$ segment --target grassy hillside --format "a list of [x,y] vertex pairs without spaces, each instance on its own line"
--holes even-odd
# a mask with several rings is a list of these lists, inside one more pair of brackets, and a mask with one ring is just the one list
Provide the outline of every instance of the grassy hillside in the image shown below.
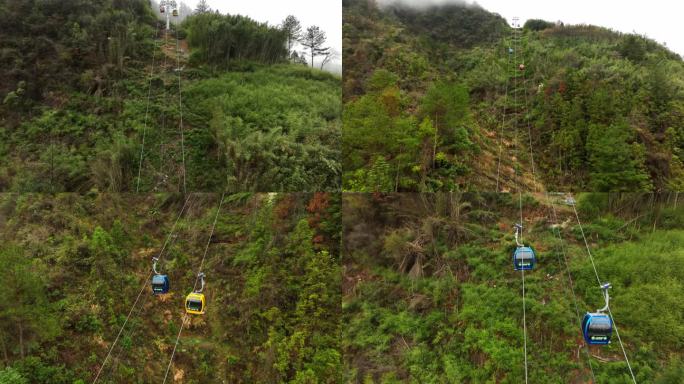
[[[477,6],[447,5],[417,10],[398,5],[379,9],[372,0],[344,0],[344,106],[343,147],[344,189],[356,191],[392,191],[497,190],[513,190],[521,183],[526,190],[584,190],[607,191],[674,190],[681,188],[684,178],[682,159],[684,116],[684,63],[678,55],[642,36],[623,34],[592,25],[558,25],[533,19],[521,32],[520,43],[512,43],[512,31],[504,19]],[[520,63],[525,63],[525,72],[517,70]]]
[[[192,194],[164,253],[159,268],[171,278],[171,293],[154,297],[145,278],[151,270],[151,257],[157,256],[186,199],[177,195],[74,194],[48,195],[19,195],[0,194],[0,293],[6,298],[0,306],[0,383],[26,383],[67,384],[91,382],[131,308],[133,313],[99,378],[99,383],[146,383],[162,381],[181,322],[185,295],[191,291],[217,208],[219,195]],[[205,261],[207,308],[206,316],[193,316],[184,328],[170,373],[173,382],[194,383],[232,382],[237,383],[266,382],[281,383],[337,382],[342,366],[339,348],[340,274],[339,270],[340,212],[339,195],[315,194],[226,195]],[[147,285],[137,306],[132,305],[143,284]]]
[[[239,15],[199,15],[188,17],[182,26],[167,33],[153,15],[146,0],[112,1],[102,0],[73,9],[70,4],[44,6],[41,2],[0,2],[4,17],[12,19],[0,34],[0,41],[11,47],[3,50],[0,73],[0,190],[22,192],[97,191],[175,191],[192,190],[315,191],[339,189],[341,172],[339,144],[341,113],[340,77],[286,62],[282,31]],[[213,18],[211,25],[221,25],[221,30],[202,30],[205,16]],[[42,28],[46,24],[62,23],[65,27]],[[220,57],[207,54],[208,43],[212,53],[222,53]],[[231,43],[239,36],[240,45]]]
[[[511,253],[514,249],[513,224],[519,221],[518,195],[500,194],[390,194],[386,195],[344,195],[343,298],[343,347],[347,381],[369,383],[520,383],[524,374],[521,275],[511,267]],[[684,357],[682,353],[684,303],[680,294],[684,281],[684,255],[680,245],[684,239],[684,207],[675,205],[674,195],[606,195],[580,195],[578,209],[601,279],[613,283],[611,308],[639,383],[678,383],[684,370]],[[602,307],[602,298],[572,209],[553,198],[559,221],[554,221],[551,201],[541,195],[524,195],[524,243],[532,246],[538,254],[538,266],[525,274],[529,383],[591,383],[590,363],[598,383],[622,384],[632,382],[616,337],[610,346],[588,348],[591,357],[588,361],[575,308],[576,297],[579,315]]]

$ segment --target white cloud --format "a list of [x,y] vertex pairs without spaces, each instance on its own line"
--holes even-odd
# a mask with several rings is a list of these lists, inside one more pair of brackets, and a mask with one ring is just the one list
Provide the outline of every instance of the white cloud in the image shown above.
[[[514,17],[519,17],[522,25],[528,19],[544,19],[550,21],[562,21],[569,24],[590,24],[609,28],[625,33],[637,33],[648,37],[660,43],[665,43],[667,47],[680,55],[684,56],[684,2],[669,0],[650,0],[646,2],[634,0],[577,0],[569,1],[547,0],[468,0],[467,4],[477,4],[491,12],[498,13],[510,21]],[[417,7],[421,7],[451,3],[463,3],[463,0],[377,0],[379,4],[384,5],[397,3]]]
[[651,0],[646,2],[631,0],[585,0],[563,1],[535,0],[477,0],[478,4],[489,11],[499,13],[510,21],[513,17],[519,16],[522,24],[529,18],[544,19],[550,21],[562,21],[568,24],[589,24],[606,27],[625,33],[637,33],[648,37],[660,43],[665,43],[667,47],[680,55],[684,56],[684,24],[682,18],[684,14],[684,3],[670,0]]
[[464,0],[377,0],[377,3],[381,6],[385,6],[389,5],[398,4],[409,6],[416,8],[423,8],[431,6],[439,5],[452,4],[462,4],[467,2]]

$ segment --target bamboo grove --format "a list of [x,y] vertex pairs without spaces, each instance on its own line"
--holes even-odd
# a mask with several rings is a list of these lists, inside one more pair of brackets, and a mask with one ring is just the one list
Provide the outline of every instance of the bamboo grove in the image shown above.
[[194,49],[193,56],[196,60],[216,65],[226,64],[233,60],[241,61],[248,60],[271,64],[285,61],[288,54],[286,47],[287,35],[282,29],[270,26],[266,23],[260,23],[241,15],[223,15],[216,13],[205,12],[190,16],[184,23],[184,27],[189,31],[188,42]]

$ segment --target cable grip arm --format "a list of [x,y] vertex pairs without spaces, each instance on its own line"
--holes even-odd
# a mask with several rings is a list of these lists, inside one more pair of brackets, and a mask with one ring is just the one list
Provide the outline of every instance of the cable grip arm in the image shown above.
[[609,292],[608,290],[613,286],[609,283],[604,283],[606,284],[601,285],[601,287],[605,301],[605,306],[602,308],[597,310],[597,312],[602,313],[609,310],[609,303],[610,299]]
[[200,278],[201,283],[200,288],[196,293],[201,293],[203,290],[205,286],[205,274],[202,272],[201,271],[198,275],[199,280]]
[[520,242],[521,235],[522,231],[522,225],[518,223],[517,222],[514,226],[515,230],[515,240],[518,247],[522,247],[525,245],[524,244]]
[[159,259],[158,257],[154,257],[152,258],[153,262],[153,270],[155,274],[155,275],[159,275],[158,271],[157,270],[157,263]]

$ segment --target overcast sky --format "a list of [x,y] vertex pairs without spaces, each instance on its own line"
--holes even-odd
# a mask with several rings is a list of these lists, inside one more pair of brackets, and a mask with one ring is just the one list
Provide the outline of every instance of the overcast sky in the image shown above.
[[[317,25],[325,31],[328,39],[327,44],[339,53],[340,57],[334,62],[327,65],[327,69],[336,72],[341,72],[342,32],[342,11],[341,0],[208,0],[208,4],[214,9],[218,9],[222,13],[239,14],[248,16],[260,22],[267,22],[271,25],[279,25],[291,13],[301,21],[303,31],[311,25]],[[194,9],[198,0],[182,0]],[[303,49],[300,45],[297,50],[301,51]]]
[[[630,33],[635,32],[648,37],[660,43],[666,43],[667,47],[680,55],[684,56],[684,3],[680,0],[650,0],[646,1],[624,0],[577,0],[569,1],[547,0],[476,0],[478,4],[489,11],[498,13],[510,21],[515,16],[520,17],[522,25],[529,18],[539,18],[551,21],[561,20],[566,23],[575,24],[591,24],[610,28],[621,32]],[[456,2],[452,0],[380,0],[380,2],[397,1],[419,5],[450,2]]]

